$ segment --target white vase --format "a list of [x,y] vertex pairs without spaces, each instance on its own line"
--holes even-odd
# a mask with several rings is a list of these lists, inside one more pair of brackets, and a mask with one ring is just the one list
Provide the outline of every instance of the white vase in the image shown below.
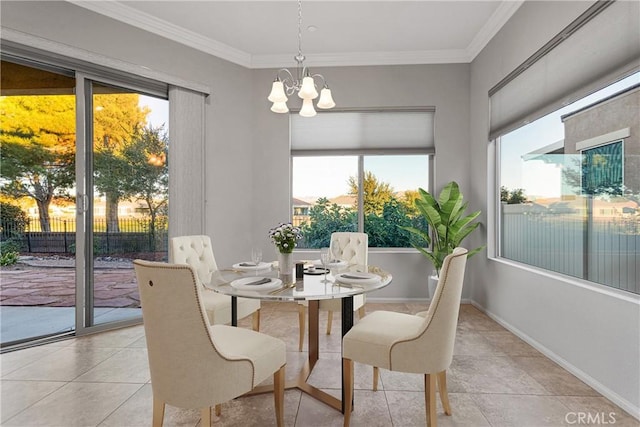
[[286,284],[293,283],[293,267],[294,269],[292,253],[286,253],[278,252],[278,260],[279,278]]
[[430,300],[432,300],[435,294],[435,293],[439,279],[439,277],[435,274],[434,270],[433,274],[428,277],[428,296]]

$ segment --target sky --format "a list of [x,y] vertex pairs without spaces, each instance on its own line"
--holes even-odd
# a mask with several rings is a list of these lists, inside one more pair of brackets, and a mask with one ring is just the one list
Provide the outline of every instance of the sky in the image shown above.
[[[333,156],[329,157],[297,157],[293,158],[292,181],[292,189],[293,197],[306,199],[324,197],[331,198],[349,193],[348,180],[350,176],[357,177],[357,156]],[[428,156],[365,156],[365,171],[370,171],[381,181],[390,184],[395,191],[415,190],[419,187],[428,189]]]
[[139,106],[147,106],[152,110],[147,117],[147,124],[153,127],[158,127],[164,124],[165,131],[168,131],[169,103],[167,100],[143,95],[139,95]]

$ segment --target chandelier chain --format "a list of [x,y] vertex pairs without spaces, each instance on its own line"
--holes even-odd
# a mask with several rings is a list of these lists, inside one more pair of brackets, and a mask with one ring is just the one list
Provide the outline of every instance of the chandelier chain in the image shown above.
[[302,4],[302,0],[298,0],[298,57],[302,58]]

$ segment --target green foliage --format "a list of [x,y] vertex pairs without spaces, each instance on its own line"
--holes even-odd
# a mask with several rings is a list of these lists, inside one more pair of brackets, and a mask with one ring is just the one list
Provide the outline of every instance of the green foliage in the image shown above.
[[[478,227],[479,223],[472,223],[480,214],[479,210],[463,217],[468,204],[463,201],[463,196],[459,189],[458,184],[452,181],[443,188],[437,200],[430,193],[419,188],[420,198],[416,200],[415,205],[430,227],[402,227],[406,230],[415,235],[424,239],[433,248],[429,252],[423,247],[414,244],[413,246],[417,249],[426,257],[431,260],[438,275],[442,266],[445,257],[458,247],[465,238]],[[484,246],[470,250],[468,256],[475,254],[484,248]],[[430,230],[432,235],[428,235]]]
[[18,261],[19,253],[15,251],[11,251],[5,252],[3,251],[0,255],[0,266],[4,266],[2,267],[14,265]]
[[311,248],[329,247],[330,241],[330,234],[333,232],[352,232],[357,231],[357,215],[355,210],[347,208],[343,208],[334,203],[330,203],[328,199],[324,198],[320,198],[315,205],[310,208],[310,222],[301,226],[304,238],[305,246]]
[[[395,198],[393,188],[387,183],[378,181],[377,177],[372,172],[368,171],[364,175],[363,190],[363,209],[365,215],[372,214],[381,215],[385,204]],[[349,194],[357,196],[358,194],[358,185],[357,178],[351,176],[348,181],[349,189]]]
[[299,227],[295,227],[290,223],[280,223],[279,225],[269,230],[269,235],[270,239],[274,244],[280,253],[292,253],[297,244],[297,240],[301,240],[302,236],[301,230]]
[[0,253],[11,252],[20,252],[21,246],[21,242],[17,239],[8,239],[6,240],[2,240],[0,243]]
[[528,201],[523,189],[519,188],[509,191],[509,189],[503,186],[500,189],[500,196],[501,202],[508,204],[522,204]]
[[28,223],[28,218],[26,213],[18,206],[4,202],[0,202],[0,228],[3,241],[15,237],[21,236],[26,230]]
[[376,215],[372,213],[364,216],[364,231],[369,235],[369,245],[373,247],[409,247],[415,245],[425,246],[424,240],[413,235],[403,227],[421,226],[425,224],[421,217],[413,217],[408,214],[404,205],[399,201],[394,198],[385,203],[383,208],[382,215]]

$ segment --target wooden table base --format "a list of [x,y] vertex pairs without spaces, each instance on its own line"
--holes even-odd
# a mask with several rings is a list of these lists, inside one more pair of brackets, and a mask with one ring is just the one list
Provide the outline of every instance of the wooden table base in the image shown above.
[[[319,358],[319,300],[310,300],[308,306],[309,319],[308,332],[308,359],[297,377],[294,380],[285,382],[285,389],[298,389],[316,399],[337,410],[344,413],[344,406],[342,400],[335,397],[311,385],[307,381]],[[342,299],[342,337],[350,329],[353,323],[353,297],[346,297]],[[273,392],[273,385],[266,385],[257,387],[245,395],[250,395]],[[342,396],[344,400],[344,371],[342,377]]]

